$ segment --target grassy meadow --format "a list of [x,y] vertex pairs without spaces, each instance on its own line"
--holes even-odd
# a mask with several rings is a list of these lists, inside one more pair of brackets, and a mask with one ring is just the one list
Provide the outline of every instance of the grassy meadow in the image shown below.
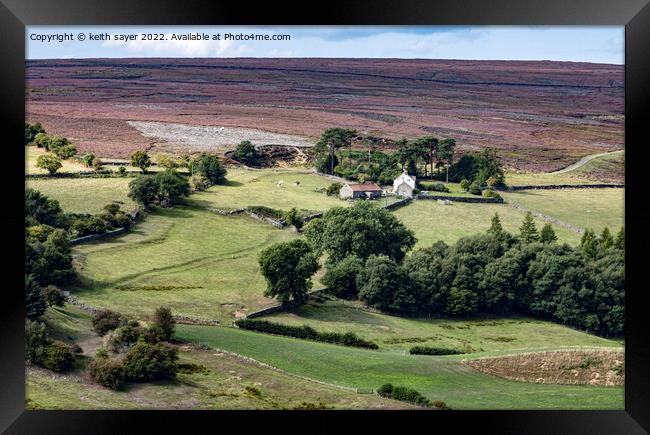
[[366,350],[264,334],[232,328],[188,325],[177,325],[177,338],[241,354],[286,371],[336,385],[358,388],[377,388],[387,382],[414,388],[432,400],[444,400],[452,409],[623,409],[623,389],[615,387],[572,386],[562,385],[534,384],[506,380],[482,374],[462,362],[462,356],[447,356],[435,357]]
[[535,210],[563,221],[580,227],[584,229],[590,227],[598,232],[607,226],[615,234],[624,224],[624,189],[618,188],[608,188],[604,189],[573,189],[551,190],[532,190],[508,192],[501,193],[505,199],[516,202],[529,209]]
[[332,298],[328,298],[322,302],[313,301],[289,312],[283,312],[265,316],[265,320],[294,326],[309,325],[319,331],[344,333],[352,330],[362,338],[373,341],[379,345],[381,351],[393,351],[401,353],[417,345],[454,348],[468,352],[485,354],[509,351],[531,351],[556,347],[591,346],[620,347],[620,342],[599,337],[551,322],[525,317],[481,317],[465,319],[433,318],[409,318],[390,315],[366,308],[360,301],[350,301]]
[[292,229],[280,230],[245,216],[222,216],[198,207],[185,206],[155,211],[126,235],[76,247],[73,252],[77,263],[80,284],[72,292],[83,301],[93,306],[107,307],[136,316],[149,315],[156,306],[167,305],[177,314],[201,318],[225,320],[232,319],[239,310],[251,310],[274,304],[273,300],[262,296],[267,284],[258,271],[257,257],[260,251],[271,244],[297,237]]
[[[459,238],[473,235],[487,231],[490,226],[492,217],[498,212],[503,228],[507,231],[517,235],[526,213],[504,204],[480,204],[455,202],[451,205],[443,205],[431,200],[419,200],[411,203],[404,207],[397,209],[394,213],[407,227],[413,230],[418,241],[416,248],[431,246],[434,242],[441,240],[449,244],[455,243]],[[580,234],[555,225],[554,229],[560,241],[575,244],[579,242]],[[542,219],[536,219],[536,224],[539,230],[545,223]]]

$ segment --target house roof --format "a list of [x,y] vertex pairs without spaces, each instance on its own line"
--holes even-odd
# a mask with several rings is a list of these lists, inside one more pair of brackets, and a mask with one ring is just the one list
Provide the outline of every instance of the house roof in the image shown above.
[[400,176],[395,179],[393,184],[395,189],[396,188],[402,183],[406,183],[409,187],[414,188],[415,188],[416,182],[416,177],[414,176],[409,175],[406,173],[402,173]]
[[373,192],[377,191],[380,192],[383,190],[378,185],[374,183],[354,184],[348,183],[348,186],[355,192]]

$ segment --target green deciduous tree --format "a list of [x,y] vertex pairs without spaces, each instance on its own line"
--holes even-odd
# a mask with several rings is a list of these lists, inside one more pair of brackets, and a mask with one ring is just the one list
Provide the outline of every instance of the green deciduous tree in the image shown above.
[[193,175],[200,174],[206,177],[211,184],[221,184],[225,182],[227,173],[226,169],[222,165],[218,156],[214,154],[205,154],[205,152],[190,162],[190,169]]
[[299,301],[305,301],[307,291],[312,287],[311,277],[319,268],[317,257],[312,251],[311,247],[302,238],[291,241],[272,245],[261,252],[259,258],[260,269],[267,282],[266,296],[276,297],[282,304],[292,299]]
[[151,166],[151,161],[150,157],[146,151],[138,150],[131,154],[130,158],[132,166],[137,167],[141,170],[143,174],[146,173],[147,169]]
[[356,282],[357,276],[364,267],[364,262],[356,256],[349,256],[342,260],[337,264],[328,266],[327,270],[320,282],[328,288],[328,292],[339,297],[356,298],[358,293]]
[[47,170],[51,175],[55,174],[62,166],[61,159],[54,155],[49,154],[45,154],[38,157],[37,160],[36,167]]

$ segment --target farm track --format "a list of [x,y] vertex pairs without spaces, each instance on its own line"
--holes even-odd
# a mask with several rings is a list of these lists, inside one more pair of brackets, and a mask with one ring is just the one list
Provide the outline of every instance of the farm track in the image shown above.
[[608,152],[590,155],[585,157],[581,159],[577,162],[557,171],[551,172],[548,174],[561,174],[565,173],[570,172],[583,166],[590,161],[600,157],[602,157],[625,152],[622,150],[618,150],[616,151]]

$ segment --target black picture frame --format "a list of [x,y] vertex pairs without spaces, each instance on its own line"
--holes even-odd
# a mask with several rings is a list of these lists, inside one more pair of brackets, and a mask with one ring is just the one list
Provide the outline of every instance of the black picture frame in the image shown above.
[[[191,432],[187,428],[203,425],[211,431],[274,429],[315,433],[348,430],[374,432],[394,426],[393,430],[411,431],[466,430],[473,432],[508,434],[640,434],[650,432],[650,342],[645,334],[647,302],[644,274],[646,260],[642,256],[650,244],[647,228],[650,221],[645,172],[648,137],[650,94],[650,4],[645,0],[522,0],[518,1],[496,0],[431,1],[403,0],[396,2],[384,0],[290,4],[271,2],[254,5],[248,2],[88,0],[0,0],[0,56],[1,60],[0,112],[7,125],[4,136],[6,161],[21,161],[19,141],[25,117],[25,25],[140,25],[257,24],[308,25],[312,24],[383,25],[393,24],[450,25],[625,25],[625,135],[627,144],[625,164],[626,290],[626,370],[624,411],[468,411],[432,412],[306,411],[299,413],[248,411],[25,411],[24,304],[20,286],[22,258],[14,253],[23,247],[24,216],[20,212],[24,199],[24,166],[12,163],[3,165],[4,189],[0,218],[4,244],[2,308],[0,338],[0,386],[0,429],[9,433],[122,433],[176,429]],[[236,424],[237,428],[227,429],[226,423]]]

